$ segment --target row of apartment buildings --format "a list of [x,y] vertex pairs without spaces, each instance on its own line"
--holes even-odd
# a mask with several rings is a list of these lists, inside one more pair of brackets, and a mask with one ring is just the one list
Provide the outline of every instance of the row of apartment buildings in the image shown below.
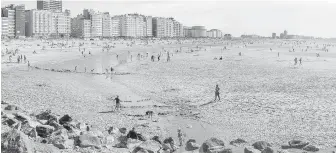
[[182,23],[178,22],[173,18],[155,17],[138,14],[129,14],[112,16],[107,12],[97,12],[91,9],[84,9],[82,14],[80,14],[73,18],[71,18],[71,14],[69,10],[62,11],[62,0],[37,0],[37,9],[25,10],[25,5],[11,5],[1,9],[2,25],[2,37],[16,38],[21,37],[62,37],[89,38],[126,37],[156,37],[160,38],[165,37],[210,37],[217,38],[222,37],[222,33],[219,29],[214,29],[207,31],[204,26],[183,27]]
[[172,18],[167,18],[147,16],[139,14],[128,14],[122,15],[112,16],[107,12],[97,12],[93,10],[84,9],[83,14],[77,15],[77,17],[71,19],[71,37],[85,38],[106,37],[117,37],[121,36],[126,37],[183,37],[183,25],[179,22]]
[[62,2],[59,0],[37,0],[37,9],[29,10],[25,10],[25,5],[11,5],[1,8],[2,31],[1,36],[10,38],[29,37],[59,37],[70,36],[71,27],[70,22],[71,17],[70,16],[70,11],[66,10],[62,13]]

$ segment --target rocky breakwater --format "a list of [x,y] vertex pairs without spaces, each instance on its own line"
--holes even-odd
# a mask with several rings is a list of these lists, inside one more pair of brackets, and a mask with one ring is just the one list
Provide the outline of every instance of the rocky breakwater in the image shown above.
[[[285,149],[297,149],[295,152],[301,151],[312,152],[320,151],[317,147],[311,145],[307,142],[297,140],[289,141],[288,145],[283,145],[281,149],[274,147],[269,143],[264,141],[260,141],[250,144],[246,141],[242,139],[237,139],[231,142],[227,145],[219,138],[210,138],[201,144],[198,144],[194,138],[182,143],[175,140],[171,137],[166,138],[162,138],[158,136],[154,136],[150,138],[139,133],[134,129],[111,127],[104,131],[100,131],[94,128],[90,125],[86,123],[82,123],[77,121],[67,114],[62,116],[55,114],[49,110],[41,112],[38,114],[30,114],[20,107],[2,102],[2,107],[1,115],[2,119],[1,142],[1,149],[3,153],[80,153],[102,152],[111,153],[178,153],[182,152],[189,153],[230,153],[234,152],[255,153],[260,153],[289,152]],[[181,146],[176,144],[182,144]]]

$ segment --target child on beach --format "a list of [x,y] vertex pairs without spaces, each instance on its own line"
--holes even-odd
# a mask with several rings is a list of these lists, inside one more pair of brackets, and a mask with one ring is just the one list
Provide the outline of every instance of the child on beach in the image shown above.
[[217,98],[217,96],[220,101],[219,90],[220,90],[218,84],[217,84],[215,88],[215,102]]

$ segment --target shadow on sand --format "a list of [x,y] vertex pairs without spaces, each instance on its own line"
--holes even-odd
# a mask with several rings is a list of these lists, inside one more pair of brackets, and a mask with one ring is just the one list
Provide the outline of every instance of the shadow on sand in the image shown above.
[[116,111],[104,111],[102,112],[97,112],[100,113],[114,113]]

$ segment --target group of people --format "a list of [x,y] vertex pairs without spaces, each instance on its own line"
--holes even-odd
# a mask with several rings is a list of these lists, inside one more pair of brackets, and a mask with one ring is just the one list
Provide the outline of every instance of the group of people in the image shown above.
[[[298,60],[296,56],[294,59],[294,65],[297,65]],[[302,64],[302,56],[299,60],[300,64],[301,66]]]

